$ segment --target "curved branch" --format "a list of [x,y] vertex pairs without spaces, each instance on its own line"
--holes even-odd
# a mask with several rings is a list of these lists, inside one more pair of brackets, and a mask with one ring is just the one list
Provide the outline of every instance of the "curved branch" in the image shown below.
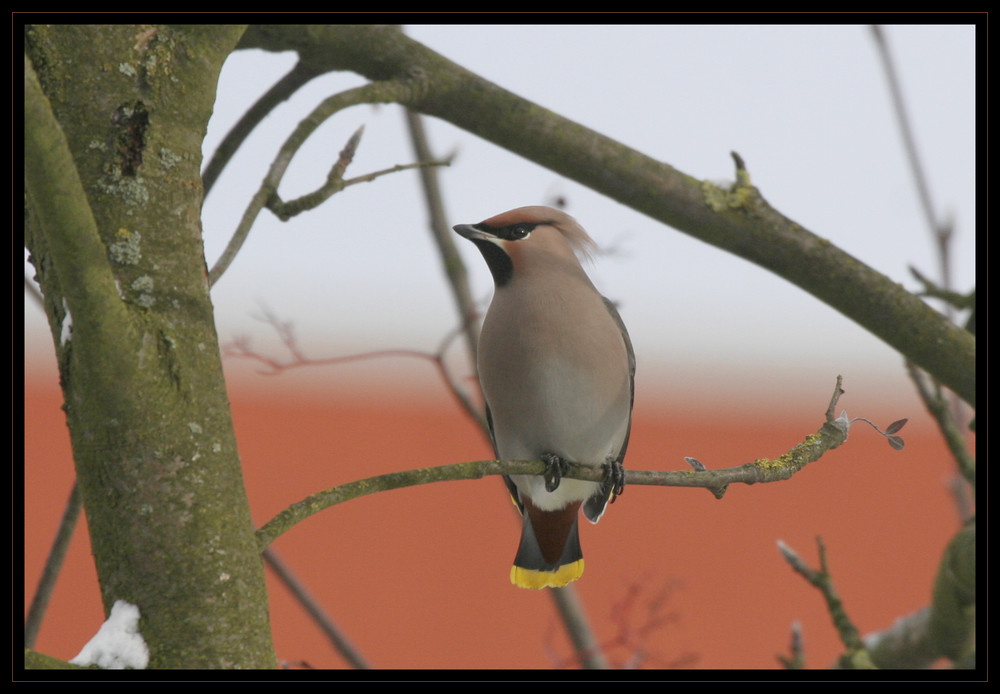
[[[517,461],[481,460],[391,473],[355,481],[316,493],[287,508],[257,530],[257,541],[261,550],[295,525],[316,513],[334,505],[373,493],[423,484],[446,481],[478,479],[491,475],[542,475],[546,469],[543,461]],[[833,419],[832,412],[842,391],[840,377],[822,427],[782,456],[773,460],[761,458],[745,465],[709,471],[698,463],[694,471],[626,471],[626,485],[650,485],[706,488],[721,499],[729,485],[734,483],[751,484],[781,481],[791,477],[809,463],[846,441],[850,422],[843,416]],[[591,481],[603,481],[605,469],[570,462],[563,477]]]
[[348,179],[343,178],[346,169],[352,161],[363,134],[364,126],[361,126],[351,137],[341,152],[337,161],[333,164],[325,182],[316,190],[291,201],[284,201],[275,193],[267,203],[267,208],[283,221],[309,210],[315,209],[329,198],[349,186],[373,181],[384,175],[416,168],[450,165],[449,161],[419,161],[412,164],[397,165]]
[[975,338],[894,282],[773,209],[751,183],[744,166],[737,156],[737,184],[727,190],[697,179],[519,97],[483,79],[387,26],[336,26],[314,27],[259,26],[248,29],[240,46],[299,51],[301,58],[323,69],[348,69],[377,80],[421,75],[425,89],[410,92],[402,103],[423,113],[436,116],[570,178],[655,219],[770,270],[827,303],[915,362],[974,406],[976,381]]
[[220,174],[244,141],[262,120],[278,106],[289,98],[300,88],[320,73],[311,66],[298,62],[293,69],[277,82],[248,109],[226,135],[217,147],[201,175],[206,197]]
[[214,285],[232,262],[248,235],[259,213],[275,197],[279,185],[294,155],[311,134],[330,117],[347,107],[365,103],[380,103],[403,102],[416,97],[412,93],[419,90],[419,83],[409,78],[372,83],[336,94],[326,99],[301,121],[284,142],[258,190],[251,200],[226,248],[209,273],[209,284]]

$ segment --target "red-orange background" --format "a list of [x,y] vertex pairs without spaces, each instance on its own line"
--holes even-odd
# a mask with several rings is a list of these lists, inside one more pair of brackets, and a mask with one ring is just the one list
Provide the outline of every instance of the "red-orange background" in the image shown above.
[[[722,669],[779,667],[775,654],[787,653],[791,623],[802,622],[808,667],[827,667],[840,650],[821,597],[786,565],[775,546],[779,538],[816,565],[816,536],[823,537],[839,594],[862,633],[889,627],[895,619],[927,604],[937,561],[959,522],[948,484],[954,469],[933,424],[910,392],[877,399],[876,389],[849,383],[841,407],[884,424],[907,415],[905,451],[895,452],[868,427],[854,426],[849,442],[783,483],[732,487],[721,501],[704,490],[631,486],[598,525],[582,524],[586,571],[575,587],[613,663]],[[499,479],[487,479],[398,490],[352,501],[316,515],[272,545],[371,664],[383,668],[562,668],[570,651],[548,594],[512,588],[507,572],[518,541],[519,524]],[[485,440],[433,377],[405,394],[363,392],[331,380],[325,393],[287,388],[277,379],[240,377],[228,385],[254,522],[261,524],[283,508],[320,489],[384,472],[490,457]],[[834,382],[820,393],[795,392],[795,402],[724,396],[721,387],[699,398],[678,395],[670,408],[649,392],[639,391],[627,465],[631,469],[681,469],[688,454],[715,468],[781,454],[820,426]],[[73,480],[72,461],[55,376],[35,372],[25,378],[25,602],[30,600]],[[104,619],[84,525],[81,521],[36,646],[38,650],[63,658],[72,658]],[[269,570],[272,627],[279,659],[318,668],[346,667]]]

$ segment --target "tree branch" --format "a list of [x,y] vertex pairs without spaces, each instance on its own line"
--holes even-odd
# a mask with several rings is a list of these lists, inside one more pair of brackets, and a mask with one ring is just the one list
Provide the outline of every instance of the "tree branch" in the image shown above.
[[489,441],[485,416],[452,374],[445,363],[446,352],[460,332],[454,329],[444,337],[434,353],[406,348],[378,350],[336,357],[316,358],[307,357],[300,349],[291,325],[280,320],[266,308],[262,308],[264,321],[272,326],[292,357],[284,362],[252,350],[248,337],[239,337],[222,347],[223,357],[248,359],[262,364],[266,369],[259,372],[268,375],[275,375],[293,368],[327,366],[371,359],[391,357],[413,357],[426,360],[433,363],[450,391],[466,414],[470,416],[485,433]]
[[820,570],[813,569],[801,559],[795,551],[779,540],[779,549],[786,560],[794,570],[820,591],[826,601],[828,609],[842,641],[847,650],[840,658],[839,663],[841,667],[852,669],[870,669],[875,667],[865,645],[853,623],[850,619],[834,587],[827,565],[825,547],[821,538],[817,538],[817,544],[820,556]]
[[222,171],[245,140],[261,121],[280,104],[289,98],[302,86],[319,74],[310,66],[297,62],[293,69],[277,82],[244,113],[219,144],[203,171],[202,180],[206,196],[211,190]]
[[325,183],[316,190],[291,201],[284,201],[275,193],[267,203],[267,207],[281,220],[285,221],[303,212],[314,209],[335,194],[352,185],[371,182],[384,175],[411,169],[450,165],[448,161],[419,161],[413,164],[397,165],[349,179],[344,179],[344,174],[359,146],[364,127],[362,125],[348,141],[328,175]]
[[[419,172],[429,217],[429,228],[443,263],[444,270],[456,304],[471,364],[475,365],[477,361],[478,331],[476,306],[470,290],[467,271],[455,243],[455,235],[447,222],[436,168],[421,168]],[[406,122],[417,161],[427,161],[435,159],[428,144],[422,116],[408,109],[405,113]],[[484,418],[477,414],[476,420],[484,424]]]
[[928,383],[923,373],[913,363],[907,362],[906,367],[909,375],[914,384],[921,399],[938,426],[946,444],[956,461],[959,471],[964,479],[975,489],[976,483],[976,462],[967,446],[965,437],[954,417],[949,403],[936,382]]
[[918,669],[931,667],[935,661],[941,657],[932,640],[929,627],[931,608],[925,607],[913,613],[897,619],[891,627],[881,631],[865,635],[864,642],[873,662],[881,669]]
[[[626,471],[626,485],[645,485],[707,488],[718,498],[722,498],[729,485],[734,483],[751,484],[781,481],[791,477],[809,463],[846,441],[850,422],[844,414],[833,420],[831,413],[842,391],[840,377],[825,420],[817,433],[808,435],[805,440],[780,457],[772,460],[764,458],[739,466],[715,470],[706,469],[698,463],[695,471]],[[377,492],[436,482],[476,479],[491,475],[542,475],[546,464],[541,461],[517,461],[483,460],[385,474],[349,483],[316,493],[282,511],[257,531],[257,541],[261,550],[295,525],[316,513],[337,504]],[[564,477],[589,481],[603,481],[604,469],[570,462]]]
[[311,134],[328,119],[345,108],[357,104],[403,102],[415,98],[411,92],[419,90],[419,84],[412,79],[405,78],[387,82],[376,82],[339,93],[327,98],[302,120],[284,142],[258,190],[252,198],[227,246],[209,273],[210,284],[217,282],[233,260],[245,241],[258,215],[277,195],[278,187],[294,155]]
[[263,551],[264,560],[305,610],[338,651],[353,668],[360,669],[367,669],[371,667],[367,661],[325,612],[320,604],[310,593],[272,548],[268,548]]
[[899,78],[885,35],[879,25],[872,25],[871,30],[884,69],[900,133],[924,215],[938,248],[942,282],[947,289],[951,287],[949,243],[953,232],[953,226],[950,221],[941,222],[935,210],[927,178],[920,157],[903,96]]
[[353,26],[295,27],[267,25],[249,28],[240,47],[299,50],[300,57],[322,69],[352,70],[374,80],[420,77],[424,89],[408,91],[404,104],[423,113],[436,116],[570,178],[655,219],[770,270],[840,311],[935,376],[970,404],[975,405],[975,338],[896,283],[775,211],[751,183],[745,167],[737,157],[737,183],[727,190],[690,176],[519,97],[475,75],[389,27]]
[[65,508],[52,546],[45,563],[41,577],[31,602],[25,622],[24,637],[25,646],[29,648],[33,647],[57,579],[64,562],[82,506],[82,500],[78,485],[74,482],[69,499]]

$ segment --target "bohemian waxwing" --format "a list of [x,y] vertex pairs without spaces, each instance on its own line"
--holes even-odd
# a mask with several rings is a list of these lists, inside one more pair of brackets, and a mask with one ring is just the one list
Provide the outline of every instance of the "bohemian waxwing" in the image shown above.
[[[576,256],[595,249],[594,243],[573,217],[553,208],[534,206],[515,209],[473,225],[455,225],[454,230],[477,246],[492,273],[496,290],[483,324],[478,349],[478,368],[495,453],[498,459],[545,461],[545,476],[517,475],[503,478],[523,519],[521,541],[510,575],[513,584],[527,588],[561,587],[580,577],[584,569],[578,531],[578,509],[582,506],[587,519],[596,524],[610,501],[623,491],[624,477],[623,460],[630,432],[635,363],[631,342],[616,308],[595,289]],[[566,461],[607,469],[603,483],[562,478]]]

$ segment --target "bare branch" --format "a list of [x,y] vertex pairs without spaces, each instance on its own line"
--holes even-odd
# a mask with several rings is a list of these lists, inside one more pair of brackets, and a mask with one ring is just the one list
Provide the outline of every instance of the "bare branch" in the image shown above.
[[[573,667],[581,663],[586,667],[610,667],[618,669],[633,669],[648,667],[667,669],[689,666],[698,660],[696,654],[686,653],[669,658],[653,651],[649,644],[652,634],[675,623],[678,618],[677,611],[669,610],[671,598],[677,585],[672,580],[651,593],[644,583],[636,581],[626,585],[624,594],[615,600],[605,599],[602,603],[607,607],[609,615],[615,627],[612,634],[599,643],[594,640],[575,644],[576,652],[573,656],[561,656],[556,652],[554,628],[548,629],[544,641],[545,649],[552,663],[559,668]],[[563,588],[550,592],[555,593],[566,592]]]
[[928,278],[916,268],[912,266],[909,269],[914,278],[923,284],[924,288],[920,295],[940,299],[946,302],[952,307],[959,310],[970,309],[975,309],[975,290],[965,294],[940,286]]
[[817,538],[817,544],[820,556],[820,569],[813,569],[790,547],[779,539],[778,544],[780,552],[793,569],[820,591],[824,598],[838,633],[847,650],[839,660],[840,667],[851,669],[871,669],[875,667],[857,629],[849,617],[834,587],[827,565],[825,547],[821,538]]
[[203,171],[202,180],[206,195],[210,192],[216,180],[237,150],[260,122],[280,104],[286,100],[301,87],[320,73],[312,66],[299,60],[292,70],[278,81],[247,110],[230,130],[220,143]]
[[928,382],[926,375],[911,362],[907,361],[906,368],[925,406],[936,422],[948,447],[955,459],[961,474],[974,488],[976,483],[976,463],[967,446],[965,438],[952,413],[952,409],[939,384],[935,381]]
[[365,127],[361,126],[348,141],[328,175],[327,180],[319,189],[288,202],[282,201],[276,191],[267,202],[267,206],[280,220],[285,221],[305,211],[314,209],[335,194],[352,185],[374,181],[381,176],[415,168],[419,168],[450,165],[449,161],[425,161],[404,165],[397,165],[350,179],[344,179],[343,175],[353,159]]
[[420,88],[412,79],[402,79],[383,82],[375,82],[339,93],[327,98],[299,123],[283,144],[257,192],[251,200],[226,248],[209,273],[209,284],[217,282],[233,260],[245,241],[259,213],[277,193],[278,187],[294,155],[310,135],[325,121],[340,111],[350,106],[366,103],[380,103],[406,101],[410,92]]
[[416,358],[429,361],[435,365],[450,391],[464,411],[484,429],[487,423],[481,410],[452,374],[445,361],[447,351],[463,329],[457,328],[447,332],[435,352],[401,348],[371,351],[337,357],[319,358],[309,358],[299,349],[292,325],[280,320],[265,307],[261,307],[264,321],[272,326],[291,355],[290,359],[283,361],[253,351],[248,337],[238,337],[222,347],[223,357],[247,359],[258,362],[267,368],[259,372],[265,375],[275,375],[294,368],[328,366],[372,359],[392,357]]
[[[467,271],[455,243],[455,235],[447,222],[436,168],[422,168],[419,172],[429,216],[429,227],[443,264],[444,271],[452,292],[460,318],[471,365],[475,365],[477,360],[478,332],[478,312],[470,290]],[[420,114],[406,109],[406,122],[417,161],[429,161],[434,159]],[[484,423],[480,414],[476,420]],[[448,160],[454,155],[449,155]]]
[[803,669],[805,666],[805,655],[804,638],[802,632],[802,626],[800,622],[796,621],[792,623],[790,641],[790,656],[777,655],[778,659],[787,669]]
[[570,585],[560,588],[548,591],[551,595],[574,648],[577,660],[587,669],[607,669],[609,666],[603,650],[597,642],[582,605],[579,600],[577,593]]
[[[546,469],[544,461],[515,461],[481,460],[386,474],[349,483],[314,494],[286,509],[259,529],[257,535],[261,549],[299,522],[320,511],[339,503],[380,491],[436,482],[482,478],[491,475],[542,475]],[[838,446],[846,440],[848,430],[839,419],[825,422],[817,433],[807,436],[805,441],[774,461],[762,458],[740,466],[716,470],[694,471],[626,471],[626,484],[708,488],[718,499],[723,496],[728,486],[733,483],[754,484],[788,479],[808,463],[817,460],[825,452]],[[602,468],[569,462],[564,477],[590,481],[602,481],[605,473]],[[840,397],[839,378],[834,400]]]
[[879,25],[872,25],[872,32],[887,79],[899,129],[916,187],[918,196],[928,226],[938,247],[943,286],[947,289],[951,287],[951,281],[949,244],[953,233],[953,224],[950,219],[941,221],[935,209],[925,171],[920,158],[901,87],[899,78],[886,37]]
[[74,483],[49,554],[47,558],[26,618],[24,635],[25,647],[29,648],[33,647],[58,576],[63,564],[82,506],[82,500],[77,483]]
[[324,26],[303,38],[298,30],[273,25],[248,28],[242,45],[272,49],[293,39],[301,55],[333,69],[349,69],[373,79],[420,77],[421,88],[408,91],[400,103],[428,115],[436,116],[557,172],[675,228],[757,264],[790,281],[858,323],[934,375],[970,404],[975,405],[975,338],[889,278],[867,266],[774,209],[750,181],[746,166],[737,165],[737,183],[727,191],[677,170],[506,91],[451,62],[399,32],[384,27],[349,25]]
[[366,660],[347,639],[301,582],[295,576],[272,548],[268,548],[263,551],[264,558],[268,565],[288,588],[335,647],[351,666],[358,669],[367,669],[371,667]]

